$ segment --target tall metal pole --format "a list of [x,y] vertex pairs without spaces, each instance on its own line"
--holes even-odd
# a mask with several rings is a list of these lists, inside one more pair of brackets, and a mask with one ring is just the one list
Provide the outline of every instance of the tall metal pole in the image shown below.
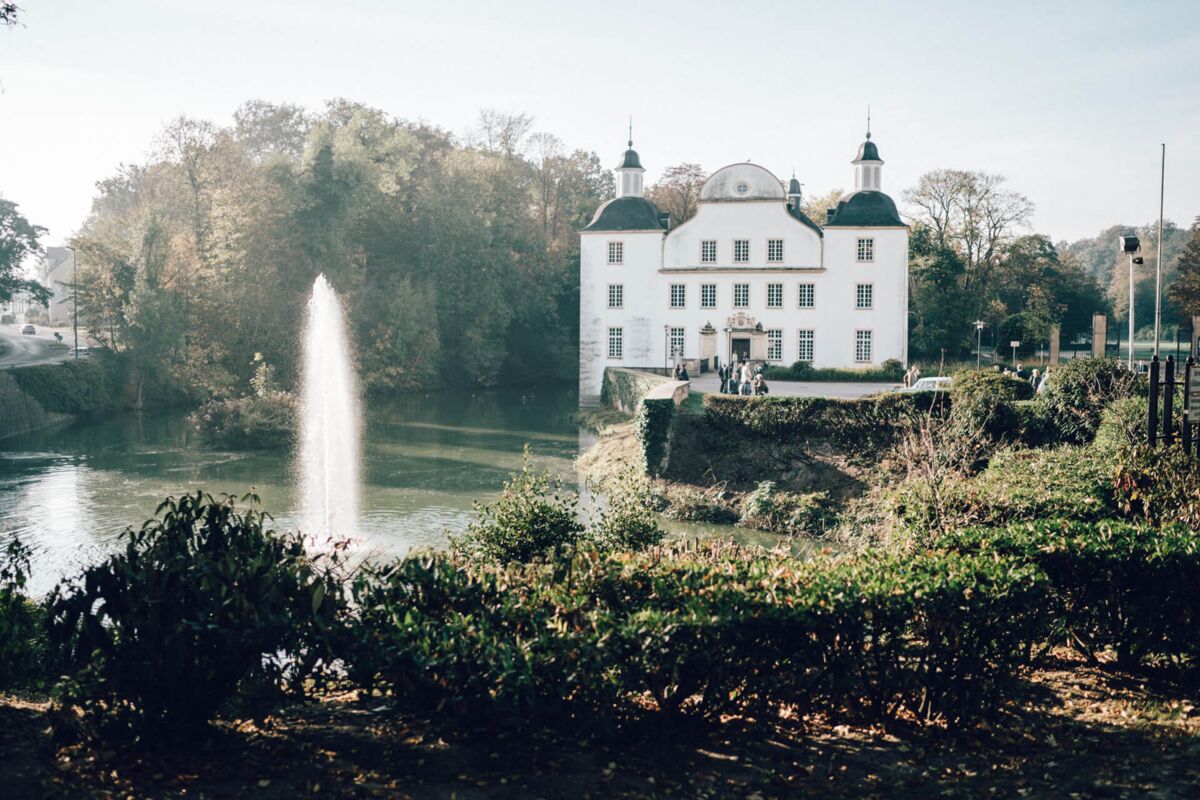
[[1129,332],[1128,348],[1128,365],[1131,371],[1134,369],[1134,343],[1135,325],[1134,302],[1134,276],[1133,255],[1131,252],[1128,256],[1129,284],[1128,311]]
[[981,365],[981,338],[982,326],[976,322],[977,340],[977,369],[979,369]]
[[1160,216],[1159,223],[1156,262],[1156,287],[1155,310],[1155,338],[1154,353],[1157,357],[1159,353],[1160,324],[1161,320],[1161,278],[1163,230],[1164,218],[1165,166],[1165,143],[1162,143],[1161,169],[1160,176]]
[[73,358],[77,359],[79,355],[78,328],[78,322],[77,305],[78,295],[77,288],[78,262],[77,249],[71,248],[72,253],[73,313],[74,349]]

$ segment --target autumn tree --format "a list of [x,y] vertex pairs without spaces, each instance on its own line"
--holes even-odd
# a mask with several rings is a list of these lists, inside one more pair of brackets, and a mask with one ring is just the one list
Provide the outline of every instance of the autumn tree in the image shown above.
[[1192,223],[1190,238],[1175,262],[1176,281],[1168,288],[1168,296],[1179,313],[1185,317],[1200,316],[1200,215]]
[[845,193],[842,189],[838,188],[821,195],[802,195],[801,202],[801,209],[804,214],[819,225],[824,225],[827,217],[827,209],[836,208],[841,198]]
[[667,168],[657,182],[648,188],[646,197],[659,209],[670,213],[673,226],[680,224],[693,217],[698,209],[700,190],[707,176],[700,164],[684,163]]

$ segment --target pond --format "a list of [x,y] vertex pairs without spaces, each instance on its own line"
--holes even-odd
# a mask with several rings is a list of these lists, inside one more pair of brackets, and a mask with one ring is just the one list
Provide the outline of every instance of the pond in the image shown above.
[[[290,452],[224,452],[201,446],[181,412],[123,414],[77,422],[0,440],[0,548],[15,532],[35,550],[31,591],[41,595],[59,579],[112,553],[124,528],[148,520],[161,498],[195,489],[241,495],[253,487],[280,529],[292,527],[297,508]],[[449,534],[463,531],[473,518],[473,502],[493,499],[510,473],[521,468],[523,446],[529,444],[535,464],[578,486],[573,459],[595,439],[572,422],[578,396],[563,387],[539,387],[534,389],[396,396],[390,399],[371,398],[367,405],[362,513],[355,548],[368,557],[395,557],[421,546],[445,547]],[[724,526],[663,522],[675,535],[723,536],[769,544],[776,538]]]

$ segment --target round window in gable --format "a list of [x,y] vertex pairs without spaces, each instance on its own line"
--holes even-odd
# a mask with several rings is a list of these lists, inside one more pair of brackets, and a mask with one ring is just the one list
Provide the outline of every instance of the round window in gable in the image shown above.
[[745,194],[748,190],[748,183],[742,182],[736,185],[735,189],[737,193],[741,194]]

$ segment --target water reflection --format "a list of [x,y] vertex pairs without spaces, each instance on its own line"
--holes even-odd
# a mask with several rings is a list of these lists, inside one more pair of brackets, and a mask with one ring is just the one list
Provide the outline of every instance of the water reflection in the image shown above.
[[[0,441],[0,546],[15,532],[36,551],[32,591],[43,593],[59,578],[115,550],[121,530],[149,519],[162,497],[200,488],[215,493],[243,494],[253,486],[280,528],[293,528],[299,506],[293,486],[291,454],[219,452],[200,446],[181,413],[122,414],[101,420],[87,420]],[[568,390],[539,389],[536,393],[505,391],[436,395],[409,395],[368,402],[359,549],[375,556],[401,556],[414,546],[445,546],[448,532],[462,532],[473,517],[473,502],[495,497],[508,475],[521,467],[523,447],[528,443],[535,464],[574,482],[574,457],[595,440],[572,422],[577,397]],[[723,527],[672,523],[671,530],[688,536],[733,535],[742,541],[756,541],[756,535]]]

